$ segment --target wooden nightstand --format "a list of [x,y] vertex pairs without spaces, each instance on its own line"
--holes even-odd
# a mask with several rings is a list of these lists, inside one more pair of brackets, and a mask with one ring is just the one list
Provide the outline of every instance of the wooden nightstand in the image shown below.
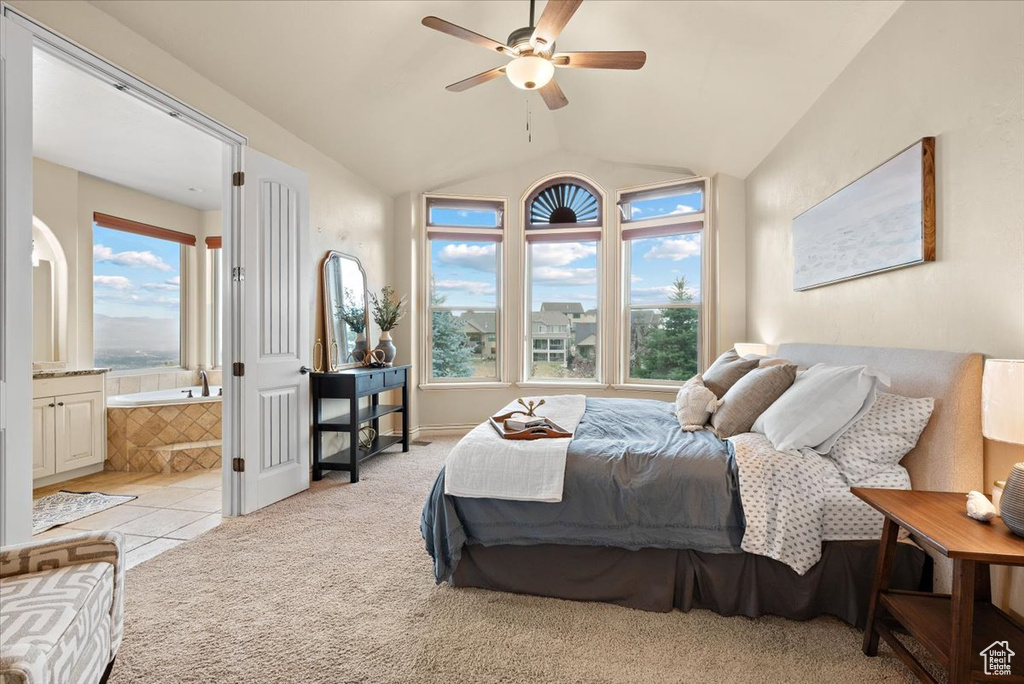
[[[1024,566],[1024,539],[1013,535],[997,517],[987,524],[966,516],[966,494],[904,490],[852,488],[852,492],[883,514],[885,518],[863,645],[865,655],[876,656],[880,635],[902,660],[923,682],[936,681],[895,637],[883,620],[888,616],[899,622],[948,669],[949,684],[964,684],[971,681],[990,681],[1024,683],[1024,626],[990,603],[989,564]],[[930,546],[953,561],[952,595],[890,590],[889,584],[899,527],[907,529],[919,541]],[[981,654],[991,646],[996,647],[990,654],[995,668],[996,650],[1010,650],[1010,674],[987,674],[988,657]]]

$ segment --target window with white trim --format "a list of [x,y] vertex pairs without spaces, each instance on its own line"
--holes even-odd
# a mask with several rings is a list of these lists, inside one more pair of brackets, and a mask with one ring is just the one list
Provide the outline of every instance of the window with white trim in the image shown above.
[[679,382],[690,378],[699,371],[707,324],[704,306],[705,299],[702,284],[705,280],[705,201],[707,194],[707,179],[620,192],[618,205],[623,253],[623,281],[625,309],[622,334],[624,345],[623,362],[625,381],[639,383]]
[[496,199],[428,195],[424,197],[426,234],[428,299],[424,324],[426,359],[430,382],[460,382],[497,381],[501,379],[501,258],[505,216],[505,201]]
[[527,219],[524,227],[527,260],[526,279],[527,302],[525,307],[527,338],[525,344],[523,373],[526,380],[567,382],[596,381],[600,378],[600,274],[603,207],[601,192],[582,179],[567,176],[548,180],[534,189],[527,197],[523,214]]

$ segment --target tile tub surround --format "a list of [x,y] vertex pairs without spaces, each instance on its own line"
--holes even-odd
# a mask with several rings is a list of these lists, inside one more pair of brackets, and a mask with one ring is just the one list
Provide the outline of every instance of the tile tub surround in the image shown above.
[[221,437],[222,433],[221,402],[214,401],[135,407],[107,407],[107,451],[106,470],[139,472],[185,472],[219,468],[221,463]]

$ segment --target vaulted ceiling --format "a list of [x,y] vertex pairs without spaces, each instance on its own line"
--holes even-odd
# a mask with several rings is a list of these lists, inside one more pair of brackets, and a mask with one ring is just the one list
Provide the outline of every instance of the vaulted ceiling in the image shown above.
[[[421,17],[433,14],[503,42],[511,30],[528,24],[528,0],[476,1],[252,2],[117,2],[94,0],[93,4],[388,193],[427,189],[513,164],[520,164],[559,149],[619,162],[680,167],[745,177],[788,131],[900,5],[898,0],[831,2],[680,2],[657,0],[585,1],[558,40],[559,50],[646,50],[649,58],[641,71],[558,70],[557,77],[571,104],[550,113],[537,94],[517,90],[502,78],[461,93],[446,92],[445,85],[504,63],[503,57],[421,26]],[[525,132],[528,105],[532,113],[532,143]]]

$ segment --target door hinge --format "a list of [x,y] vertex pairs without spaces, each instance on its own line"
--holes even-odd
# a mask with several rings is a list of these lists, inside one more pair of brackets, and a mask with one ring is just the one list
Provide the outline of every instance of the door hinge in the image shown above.
[[232,459],[232,472],[245,472],[245,460],[242,458],[236,457]]
[[233,376],[237,377],[241,377],[245,375],[245,366],[244,362],[234,362],[232,365],[232,372]]
[[245,180],[245,176],[244,172],[239,171],[232,174],[232,185],[235,187],[239,187],[244,186]]
[[243,282],[245,279],[245,271],[243,267],[232,267],[232,280],[236,282]]

